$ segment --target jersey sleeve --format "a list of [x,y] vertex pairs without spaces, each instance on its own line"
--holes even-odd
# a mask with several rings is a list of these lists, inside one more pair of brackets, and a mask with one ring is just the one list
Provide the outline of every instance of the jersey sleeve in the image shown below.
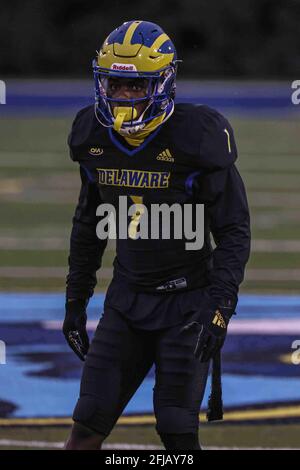
[[72,124],[72,128],[67,141],[69,147],[70,153],[70,158],[74,161],[80,162],[83,155],[92,130],[93,122],[93,116],[94,114],[93,107],[89,106],[88,107],[81,109],[77,114]]
[[231,165],[230,167],[210,174],[206,178],[206,183],[202,186],[202,191],[206,192],[207,202],[207,215],[209,223],[210,231],[213,236],[216,246],[213,252],[212,262],[212,269],[209,276],[210,282],[210,292],[213,297],[217,298],[237,300],[239,286],[243,280],[245,268],[250,252],[250,242],[251,238],[250,227],[250,217],[246,193],[243,181],[235,165]]
[[98,189],[95,182],[91,181],[83,168],[80,166],[81,186],[78,202],[73,219],[73,223],[70,240],[70,249],[68,261],[69,263],[69,270],[66,282],[66,295],[68,299],[73,298],[87,299],[92,296],[97,282],[96,272],[101,266],[101,261],[108,240],[101,240],[97,237],[96,230],[97,221],[96,210],[101,201]]

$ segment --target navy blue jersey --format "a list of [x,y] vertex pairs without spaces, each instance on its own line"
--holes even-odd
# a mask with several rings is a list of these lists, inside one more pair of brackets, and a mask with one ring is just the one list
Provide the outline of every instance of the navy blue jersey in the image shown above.
[[[186,250],[186,237],[165,239],[161,236],[157,239],[129,238],[117,240],[117,250],[114,262],[114,277],[127,283],[134,289],[147,292],[168,292],[174,289],[191,289],[202,286],[210,286],[211,294],[217,297],[236,299],[239,286],[243,279],[245,265],[249,256],[250,238],[249,212],[243,183],[234,163],[237,157],[237,152],[232,128],[226,119],[218,112],[206,106],[197,106],[186,104],[178,104],[169,120],[156,130],[138,147],[132,147],[113,130],[103,127],[96,119],[93,106],[85,108],[77,114],[69,138],[71,158],[79,163],[82,185],[79,200],[73,221],[69,261],[69,274],[67,280],[67,297],[86,298],[91,296],[96,283],[96,272],[101,264],[101,258],[107,242],[96,237],[96,226],[99,219],[96,215],[96,208],[103,203],[110,203],[118,210],[119,196],[126,196],[129,206],[139,201],[150,211],[153,204],[191,204],[194,211],[197,204],[204,204],[205,211],[204,244],[199,250]],[[212,248],[210,237],[212,233],[217,248]]]

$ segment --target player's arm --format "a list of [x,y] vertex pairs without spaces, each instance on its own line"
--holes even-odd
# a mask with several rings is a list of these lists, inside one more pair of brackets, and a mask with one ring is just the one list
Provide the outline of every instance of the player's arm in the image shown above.
[[97,281],[96,272],[101,266],[102,256],[108,240],[101,240],[97,237],[96,232],[97,219],[96,216],[96,209],[101,202],[96,183],[90,181],[84,169],[80,168],[81,181],[82,183],[78,202],[73,219],[73,223],[70,240],[69,265],[69,271],[66,282],[66,314],[63,327],[63,332],[67,341],[76,354],[83,360],[87,352],[89,345],[89,341],[86,329],[86,309],[89,299],[93,294]]
[[199,321],[187,326],[197,328],[199,332],[198,338],[194,353],[203,362],[207,361],[215,355],[223,346],[227,331],[228,324],[237,304],[239,286],[243,280],[245,268],[250,252],[250,218],[244,184],[234,164],[229,167],[210,174],[202,180],[201,191],[215,193],[214,201],[206,205],[206,215],[216,246],[212,254],[212,268],[209,274],[209,284],[205,293],[205,299],[199,312]]
[[235,165],[216,174],[215,178],[220,180],[218,184],[223,188],[213,204],[209,208],[210,229],[217,247],[213,250],[213,268],[210,274],[210,293],[215,298],[223,298],[230,299],[235,303],[237,299],[239,287],[244,278],[245,267],[249,257],[250,251],[250,218],[245,188],[241,177]]
[[212,268],[208,274],[209,284],[205,292],[205,300],[199,312],[199,321],[193,325],[199,332],[197,344],[195,348],[195,355],[203,361],[207,361],[223,346],[229,321],[236,308],[239,286],[243,279],[245,267],[250,254],[250,218],[245,188],[242,180],[234,163],[237,158],[237,150],[232,129],[229,123],[224,117],[214,110],[204,106],[202,110],[202,124],[200,152],[200,159],[202,170],[195,184],[196,199],[205,205],[205,219],[217,245],[212,254]]
[[250,221],[248,204],[244,184],[235,164],[238,155],[233,130],[226,118],[216,111],[205,107],[206,112],[202,131],[201,154],[201,160],[208,166],[199,187],[201,193],[201,200],[206,201],[205,207],[210,229],[216,244],[216,248],[213,253],[213,269],[210,276],[211,285],[210,292],[213,297],[219,299],[228,299],[236,303],[239,286],[243,279],[245,267],[250,254]]
[[78,202],[73,219],[73,223],[70,240],[69,267],[69,272],[67,278],[67,286],[66,293],[68,299],[75,298],[84,299],[88,299],[93,295],[95,287],[97,283],[96,272],[101,266],[101,260],[108,240],[100,240],[97,236],[96,231],[96,227],[98,220],[96,214],[97,207],[101,204],[101,200],[97,186],[95,182],[90,181],[84,169],[80,166],[81,186]]
[[212,269],[209,274],[210,285],[207,290],[208,294],[206,310],[204,316],[203,334],[199,338],[199,343],[197,347],[197,352],[204,361],[213,356],[215,352],[223,346],[229,321],[237,306],[239,286],[243,280],[245,268],[250,252],[250,218],[245,188],[241,177],[234,164],[228,168],[215,172],[208,177],[210,187],[217,191],[215,201],[208,205],[207,212],[210,227],[216,246],[212,255]]

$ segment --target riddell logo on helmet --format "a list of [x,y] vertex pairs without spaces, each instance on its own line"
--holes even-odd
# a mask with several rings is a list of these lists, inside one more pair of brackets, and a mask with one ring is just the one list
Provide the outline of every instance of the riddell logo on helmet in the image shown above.
[[135,71],[137,70],[134,64],[129,64],[113,63],[111,67],[112,70],[125,71]]

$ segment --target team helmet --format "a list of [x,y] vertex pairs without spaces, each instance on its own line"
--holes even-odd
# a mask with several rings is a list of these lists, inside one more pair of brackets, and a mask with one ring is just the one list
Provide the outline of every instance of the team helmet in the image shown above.
[[[163,122],[169,118],[173,111],[176,84],[175,83],[178,60],[175,47],[171,40],[158,25],[145,21],[127,21],[117,28],[106,38],[96,58],[93,62],[93,68],[95,83],[95,111],[97,119],[106,127],[113,127],[124,134],[132,134],[142,129],[155,118],[164,115]],[[111,77],[128,78],[137,78],[147,80],[147,92],[142,98],[117,100],[109,96],[108,89],[108,82]],[[141,116],[137,116],[136,105],[141,102],[147,105]],[[116,128],[116,114],[123,110],[122,117]]]

